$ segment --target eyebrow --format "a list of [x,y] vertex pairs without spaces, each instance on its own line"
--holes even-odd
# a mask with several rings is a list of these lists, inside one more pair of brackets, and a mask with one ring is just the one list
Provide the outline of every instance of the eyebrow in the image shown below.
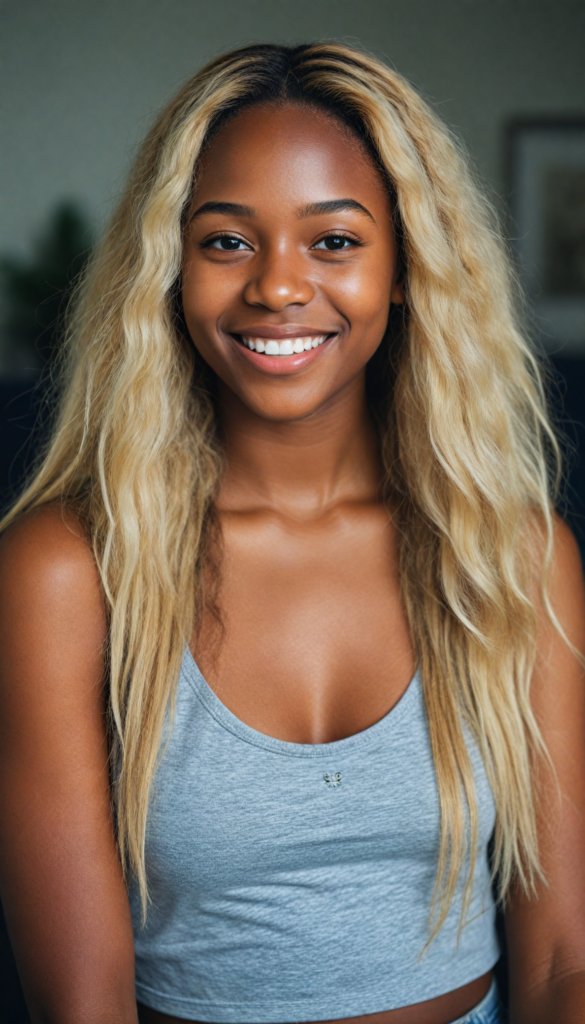
[[201,215],[208,213],[222,214],[241,217],[254,218],[255,212],[253,208],[240,204],[228,202],[217,202],[211,201],[203,204],[192,215],[191,220]]
[[[298,211],[298,217],[302,219],[315,216],[338,213],[350,210],[363,213],[375,222],[374,218],[368,209],[357,201],[350,198],[343,198],[334,200],[323,201],[307,204]],[[255,215],[255,210],[251,207],[241,204],[226,202],[209,201],[203,204],[192,214],[191,221],[199,216],[210,213],[244,217],[252,219]]]
[[374,221],[374,218],[367,208],[357,201],[349,198],[343,198],[334,200],[324,201],[308,204],[299,211],[299,217],[303,218],[327,214],[333,214],[350,210],[363,213]]

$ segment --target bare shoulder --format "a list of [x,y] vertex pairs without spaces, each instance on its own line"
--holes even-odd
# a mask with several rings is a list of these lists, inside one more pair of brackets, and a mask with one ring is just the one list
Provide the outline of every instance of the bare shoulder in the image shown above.
[[33,511],[15,523],[0,537],[0,695],[2,699],[19,694],[23,696],[43,679],[57,690],[73,677],[94,687],[102,671],[102,651],[107,629],[106,614],[98,572],[90,545],[80,522],[72,512],[55,507]]
[[20,625],[26,634],[39,625],[38,618],[51,623],[53,629],[60,616],[66,616],[69,626],[86,616],[88,629],[93,633],[103,631],[105,627],[104,605],[98,572],[90,545],[81,522],[72,511],[58,507],[47,507],[27,514],[10,526],[0,539],[0,620],[8,619],[11,625]]
[[559,575],[566,583],[583,587],[583,576],[580,552],[578,544],[573,532],[566,522],[556,514],[553,518],[553,560],[552,567],[553,579]]
[[[553,521],[552,556],[547,581],[547,590],[551,608],[566,637],[578,651],[585,654],[585,587],[579,546],[571,529],[559,516],[555,515]],[[540,615],[540,650],[545,656],[554,649],[558,652],[566,646],[546,612],[538,595],[537,599]],[[539,554],[544,552],[544,538],[541,532],[541,542]]]
[[68,582],[74,582],[78,586],[85,584],[91,587],[97,583],[97,572],[91,549],[81,522],[72,510],[54,506],[48,506],[24,515],[7,529],[0,538],[0,586],[23,584],[33,588],[47,586],[66,587]]
[[[557,512],[552,513],[553,565],[571,569],[577,568],[577,576],[580,571],[580,555],[578,543],[572,530],[565,520]],[[527,539],[530,551],[539,562],[544,557],[547,538],[547,532],[543,517],[535,515],[528,518],[527,525]]]

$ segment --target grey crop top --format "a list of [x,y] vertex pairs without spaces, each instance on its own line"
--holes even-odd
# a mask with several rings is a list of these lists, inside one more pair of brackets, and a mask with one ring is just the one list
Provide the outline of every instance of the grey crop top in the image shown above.
[[492,796],[477,748],[469,739],[480,815],[480,844],[472,905],[457,945],[461,890],[440,933],[420,958],[428,933],[428,913],[437,864],[439,825],[438,797],[421,684],[417,673],[399,703],[379,722],[350,738],[319,745],[294,744],[271,738],[242,723],[222,703],[206,683],[187,648],[180,673],[176,711],[170,741],[155,780],[147,824],[146,863],[152,901],[143,930],[137,891],[130,891],[135,937],[137,999],[149,1007],[182,1018],[218,1024],[264,1024],[327,1020],[380,1012],[427,1000],[468,983],[491,969],[498,958],[486,848],[496,820]]

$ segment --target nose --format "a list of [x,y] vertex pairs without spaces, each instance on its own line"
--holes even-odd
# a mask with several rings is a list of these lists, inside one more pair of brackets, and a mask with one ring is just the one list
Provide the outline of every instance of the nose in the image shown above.
[[251,306],[260,306],[275,311],[280,311],[291,305],[307,305],[315,295],[315,289],[306,276],[306,268],[300,255],[281,250],[266,253],[259,263],[255,265],[252,276],[247,283],[244,292],[245,301]]

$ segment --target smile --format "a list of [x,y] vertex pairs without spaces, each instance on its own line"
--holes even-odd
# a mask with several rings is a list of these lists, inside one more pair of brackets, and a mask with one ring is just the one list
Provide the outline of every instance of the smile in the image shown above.
[[322,345],[327,339],[328,335],[288,338],[281,340],[264,338],[241,336],[241,343],[250,350],[269,356],[289,356],[309,351]]

